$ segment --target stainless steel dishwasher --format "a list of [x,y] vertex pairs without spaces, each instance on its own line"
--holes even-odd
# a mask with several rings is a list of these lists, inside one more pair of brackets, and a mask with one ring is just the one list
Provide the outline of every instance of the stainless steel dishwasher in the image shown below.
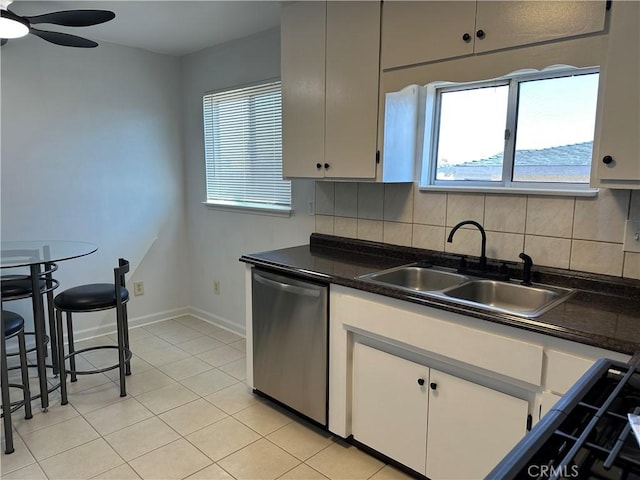
[[328,290],[327,286],[261,270],[254,269],[252,277],[252,308],[254,389],[297,411],[322,425],[327,426],[328,380]]

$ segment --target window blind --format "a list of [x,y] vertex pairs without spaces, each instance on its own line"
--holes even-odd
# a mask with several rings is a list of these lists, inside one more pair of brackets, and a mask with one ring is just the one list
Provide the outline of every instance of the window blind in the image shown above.
[[207,94],[203,98],[204,133],[207,197],[207,203],[261,208],[289,209],[291,204],[291,182],[282,180],[282,156],[281,81]]

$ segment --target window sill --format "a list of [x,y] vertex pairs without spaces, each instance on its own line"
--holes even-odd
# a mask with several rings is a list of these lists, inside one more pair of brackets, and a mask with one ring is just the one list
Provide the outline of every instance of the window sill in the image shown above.
[[505,194],[528,195],[566,196],[581,197],[596,197],[598,194],[598,188],[581,188],[572,189],[568,188],[560,189],[542,188],[538,189],[534,188],[489,187],[459,186],[444,186],[428,185],[419,187],[420,191],[450,192],[471,193]]
[[204,201],[203,204],[209,209],[233,212],[283,217],[290,217],[293,211],[290,207],[283,207],[271,205],[265,205],[246,203],[235,202],[211,201]]

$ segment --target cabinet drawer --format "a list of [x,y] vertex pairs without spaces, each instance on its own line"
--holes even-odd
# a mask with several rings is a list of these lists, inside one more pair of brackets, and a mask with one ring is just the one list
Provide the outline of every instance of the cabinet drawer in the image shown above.
[[331,295],[331,315],[334,320],[341,323],[348,329],[361,330],[419,348],[423,351],[538,386],[541,385],[543,350],[541,346],[532,344],[465,325],[468,319],[458,314],[416,305],[401,301],[359,292],[355,295],[341,294],[339,288],[334,288]]
[[593,364],[595,360],[572,355],[553,350],[545,350],[546,362],[546,371],[545,390],[561,395],[563,395]]

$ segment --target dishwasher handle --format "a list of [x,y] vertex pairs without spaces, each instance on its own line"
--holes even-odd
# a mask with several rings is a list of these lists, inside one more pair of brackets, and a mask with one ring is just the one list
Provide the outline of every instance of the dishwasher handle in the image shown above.
[[260,283],[264,285],[276,288],[281,291],[283,291],[294,294],[308,296],[316,298],[320,297],[321,291],[314,289],[301,287],[280,282],[264,277],[254,272],[254,279]]

